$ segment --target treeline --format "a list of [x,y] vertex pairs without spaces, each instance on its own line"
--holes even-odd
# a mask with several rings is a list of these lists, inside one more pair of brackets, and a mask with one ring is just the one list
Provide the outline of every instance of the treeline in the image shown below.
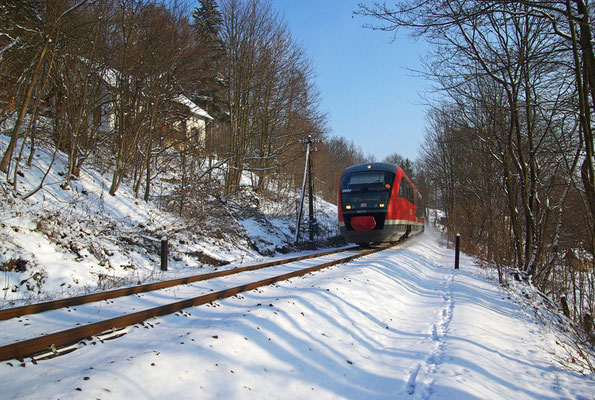
[[[324,139],[315,158],[316,190],[327,199],[336,199],[335,173],[353,159],[354,146],[340,137],[326,138],[325,115],[319,110],[319,95],[313,83],[313,68],[308,57],[292,37],[285,23],[267,0],[201,0],[195,9],[185,9],[184,2],[147,0],[114,0],[96,1],[74,0],[9,0],[0,2],[0,121],[4,134],[10,137],[10,144],[1,155],[0,170],[17,190],[19,169],[33,162],[33,155],[39,143],[68,157],[68,171],[64,175],[63,189],[68,189],[85,164],[91,162],[113,176],[108,192],[115,196],[125,181],[137,196],[147,201],[153,197],[155,179],[168,179],[171,183],[171,194],[165,203],[183,215],[191,216],[203,198],[231,196],[240,189],[242,173],[250,170],[255,178],[249,184],[255,190],[288,193],[301,184],[304,159],[303,146],[299,141],[309,135]],[[27,143],[31,150],[27,155],[20,143]]]
[[595,305],[594,274],[595,195],[592,117],[595,103],[595,60],[593,50],[593,26],[594,8],[583,0],[555,1],[469,1],[403,1],[393,8],[382,4],[361,7],[359,12],[380,21],[376,28],[392,31],[404,27],[429,43],[431,53],[425,63],[425,74],[433,80],[440,95],[429,113],[427,133],[417,178],[433,206],[444,209],[451,224],[463,237],[468,250],[498,265],[515,266],[538,287],[555,298],[567,297],[573,318],[591,321]]

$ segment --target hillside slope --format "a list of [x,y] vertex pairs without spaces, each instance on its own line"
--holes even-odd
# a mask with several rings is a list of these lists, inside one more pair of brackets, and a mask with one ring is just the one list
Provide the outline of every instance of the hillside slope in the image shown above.
[[[132,188],[124,183],[114,197],[109,194],[111,174],[89,167],[84,169],[79,179],[71,181],[71,190],[61,189],[67,167],[65,154],[57,153],[53,162],[51,153],[38,146],[33,166],[21,165],[16,190],[2,178],[0,182],[0,259],[0,307],[63,297],[130,284],[153,281],[208,271],[233,261],[254,261],[266,256],[294,251],[296,207],[290,202],[256,195],[246,184],[241,192],[226,198],[213,195],[200,199],[201,213],[194,218],[182,219],[173,212],[167,212],[160,202],[174,189],[175,175],[168,175],[169,179],[155,180],[154,187],[155,198],[148,203],[134,197]],[[316,199],[316,217],[321,230],[316,240],[323,242],[337,235],[336,206]],[[160,239],[167,236],[169,247],[168,273],[160,272]],[[7,148],[8,138],[0,134],[0,149]],[[33,192],[43,180],[43,188],[24,201],[26,194]],[[51,164],[49,175],[42,177]]]

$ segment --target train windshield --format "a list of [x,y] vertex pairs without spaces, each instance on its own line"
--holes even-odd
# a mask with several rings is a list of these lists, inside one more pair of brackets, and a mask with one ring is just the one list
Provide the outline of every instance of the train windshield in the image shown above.
[[342,203],[344,210],[362,210],[385,209],[388,205],[390,192],[394,178],[394,174],[382,171],[364,171],[362,172],[356,172],[342,177],[341,185]]
[[394,178],[394,174],[382,171],[365,171],[363,172],[356,172],[342,177],[341,186],[341,191],[345,193],[346,192],[359,191],[363,192],[368,191],[378,191],[382,192],[386,191],[390,191]]

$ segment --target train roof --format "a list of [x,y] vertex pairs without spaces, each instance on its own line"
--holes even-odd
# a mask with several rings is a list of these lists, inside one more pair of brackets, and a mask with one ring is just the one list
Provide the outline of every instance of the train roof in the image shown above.
[[370,163],[364,163],[351,166],[345,169],[343,175],[356,172],[369,171],[369,170],[384,171],[394,173],[396,173],[399,168],[396,164],[376,162]]

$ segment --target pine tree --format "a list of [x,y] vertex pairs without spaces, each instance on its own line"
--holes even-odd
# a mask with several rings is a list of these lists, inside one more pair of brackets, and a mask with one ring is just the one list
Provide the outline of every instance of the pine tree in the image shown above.
[[215,0],[199,0],[200,6],[197,6],[193,14],[193,18],[195,23],[195,28],[200,35],[208,36],[213,40],[217,38],[222,24],[222,17]]
[[[193,12],[194,29],[197,35],[197,39],[204,49],[202,56],[197,62],[201,71],[200,84],[189,97],[195,102],[205,108],[207,112],[218,120],[225,118],[227,107],[223,98],[221,80],[222,72],[222,61],[224,54],[224,45],[220,35],[223,19],[216,0],[199,0],[199,4]],[[216,146],[212,123],[206,127],[206,147],[209,154],[216,151]]]

